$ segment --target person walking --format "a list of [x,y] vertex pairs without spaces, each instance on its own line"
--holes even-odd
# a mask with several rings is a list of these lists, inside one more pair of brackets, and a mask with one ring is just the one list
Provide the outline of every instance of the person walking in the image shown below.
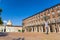
[[48,24],[47,20],[45,20],[45,24],[46,30],[46,34],[48,34]]

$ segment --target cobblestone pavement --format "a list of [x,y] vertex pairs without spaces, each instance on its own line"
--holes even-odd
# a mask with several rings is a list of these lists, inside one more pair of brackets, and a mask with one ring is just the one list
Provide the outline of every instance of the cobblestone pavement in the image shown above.
[[48,35],[45,33],[24,33],[25,40],[60,40],[60,33],[49,33]]
[[[60,33],[49,33],[48,35],[45,33],[33,32],[28,32],[22,33],[18,33],[12,32],[14,33],[8,33],[8,35],[7,36],[3,36],[1,37],[0,35],[0,40],[16,40],[14,39],[18,40],[18,38],[25,38],[23,39],[25,40],[60,40]],[[21,39],[21,40],[22,40],[22,39]]]

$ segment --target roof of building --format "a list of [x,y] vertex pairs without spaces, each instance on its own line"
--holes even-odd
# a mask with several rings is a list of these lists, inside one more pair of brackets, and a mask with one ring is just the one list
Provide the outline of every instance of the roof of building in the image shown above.
[[5,26],[14,27],[23,27],[21,26],[17,26],[11,25],[7,25]]
[[57,4],[51,7],[44,9],[44,10],[37,13],[24,19],[23,20],[23,21],[31,17],[41,13],[47,10],[57,6],[60,5],[60,3]]

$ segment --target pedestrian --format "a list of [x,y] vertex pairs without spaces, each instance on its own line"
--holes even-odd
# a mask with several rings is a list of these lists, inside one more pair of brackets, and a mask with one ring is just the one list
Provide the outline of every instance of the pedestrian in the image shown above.
[[47,20],[45,20],[45,24],[46,30],[46,34],[48,34],[48,24]]

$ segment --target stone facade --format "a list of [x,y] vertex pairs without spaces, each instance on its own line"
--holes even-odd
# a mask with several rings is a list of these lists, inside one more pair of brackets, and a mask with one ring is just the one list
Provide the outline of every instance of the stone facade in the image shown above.
[[[22,32],[22,26],[1,26],[0,24],[0,32],[18,32]],[[4,30],[5,28],[5,31]],[[19,30],[20,30],[21,31],[19,31]]]
[[59,32],[60,30],[60,4],[58,4],[50,8],[43,10],[45,11],[39,12],[36,14],[23,20],[23,24],[22,22],[23,26],[23,30],[24,28],[25,32],[46,32],[46,29],[44,25],[45,19],[46,17],[49,24],[49,30],[47,31],[52,32],[57,32],[55,31]]
[[10,21],[12,20],[8,20],[8,22],[6,24],[2,25],[0,25],[0,32],[22,32],[22,26],[13,26],[12,22]]

